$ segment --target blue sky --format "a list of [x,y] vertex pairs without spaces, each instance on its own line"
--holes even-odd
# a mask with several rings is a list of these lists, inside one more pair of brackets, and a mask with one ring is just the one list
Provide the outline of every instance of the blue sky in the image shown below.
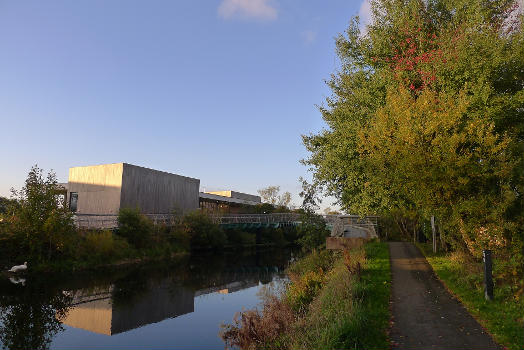
[[80,0],[17,1],[0,1],[0,152],[1,158],[0,195],[8,196],[10,187],[20,188],[31,166],[37,164],[46,170],[54,169],[60,181],[67,181],[68,168],[72,166],[125,162],[201,179],[201,189],[231,189],[251,193],[269,185],[280,185],[282,190],[292,191],[294,203],[299,203],[299,176],[306,175],[306,168],[298,162],[307,155],[299,135],[320,130],[323,126],[320,114],[315,105],[322,104],[329,91],[323,82],[338,68],[334,47],[334,37],[345,29],[351,17],[367,10],[359,1],[247,0],[181,1]]

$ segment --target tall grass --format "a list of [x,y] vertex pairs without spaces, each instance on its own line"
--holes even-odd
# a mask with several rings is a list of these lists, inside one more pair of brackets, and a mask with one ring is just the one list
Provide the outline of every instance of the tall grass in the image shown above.
[[[325,250],[313,252],[290,267],[287,271],[291,281],[283,295],[267,299],[261,311],[255,310],[244,311],[237,315],[234,324],[226,326],[222,336],[228,346],[235,346],[246,349],[385,349],[389,347],[386,331],[388,327],[390,286],[389,255],[387,245],[383,243],[370,243],[365,246],[340,254]],[[268,329],[269,325],[273,324],[280,319],[279,327]]]

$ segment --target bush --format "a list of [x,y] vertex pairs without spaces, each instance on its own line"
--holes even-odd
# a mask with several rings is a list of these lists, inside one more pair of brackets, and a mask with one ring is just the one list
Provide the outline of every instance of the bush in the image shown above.
[[326,228],[326,224],[322,216],[316,214],[311,212],[305,212],[301,217],[302,222],[298,229],[298,242],[301,247],[306,251],[310,251],[314,249],[324,247],[326,240],[330,233],[328,229]]
[[294,311],[299,312],[304,312],[313,299],[318,293],[322,287],[324,282],[324,273],[321,268],[319,271],[309,271],[298,278],[293,279],[292,282],[288,288],[286,296],[289,304]]
[[174,226],[170,228],[169,238],[168,239],[170,244],[174,246],[176,250],[177,249],[184,251],[188,251],[191,246],[191,238],[188,232],[186,232],[179,224],[178,226]]
[[325,273],[331,269],[339,254],[326,250],[319,251],[315,250],[290,266],[287,271],[292,283],[289,286],[287,294],[287,300],[294,311],[303,311],[311,302],[323,285]]
[[287,244],[287,242],[285,238],[284,237],[283,230],[280,228],[265,228],[261,230],[261,242],[263,243],[270,244],[274,244],[278,246],[283,246]]
[[241,232],[240,237],[240,241],[242,245],[255,245],[256,243],[256,235],[253,233],[245,232]]
[[119,210],[118,219],[118,235],[126,239],[130,244],[139,249],[147,247],[150,245],[150,241],[153,230],[153,223],[144,215],[140,213],[138,209],[127,208],[123,208]]
[[225,231],[227,238],[227,240],[228,244],[233,245],[255,245],[256,243],[256,234],[243,231],[242,231],[238,229],[229,229]]
[[128,242],[122,238],[115,235],[107,229],[106,231],[91,231],[86,233],[84,243],[84,251],[88,257],[91,256],[107,260],[118,258],[124,256],[128,253],[130,248]]
[[279,229],[283,232],[284,241],[285,239],[286,243],[296,243],[298,239],[298,230],[296,226],[286,226]]
[[189,235],[192,248],[201,247],[210,247],[214,249],[223,248],[227,240],[226,235],[222,229],[209,218],[206,214],[199,211],[195,211],[188,214],[183,218],[182,223],[183,230]]
[[335,252],[327,250],[319,250],[321,251],[314,250],[309,254],[301,259],[292,264],[287,270],[287,272],[292,278],[303,275],[311,271],[329,271],[332,267],[339,254]]
[[272,296],[264,301],[262,313],[256,310],[248,310],[235,314],[234,321],[234,325],[221,325],[224,329],[220,335],[226,344],[226,348],[256,349],[262,344],[271,349],[278,349],[284,347],[278,341],[280,336],[288,330],[294,321],[294,315],[288,304],[274,296]]

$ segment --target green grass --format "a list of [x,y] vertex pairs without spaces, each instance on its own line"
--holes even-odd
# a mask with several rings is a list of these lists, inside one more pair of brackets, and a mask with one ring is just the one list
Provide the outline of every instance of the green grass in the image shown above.
[[364,332],[362,341],[365,349],[389,349],[389,344],[387,334],[387,330],[389,326],[390,314],[389,306],[391,286],[391,277],[389,251],[387,243],[373,242],[365,245],[367,260],[363,270],[361,282],[364,288],[363,311],[363,315],[365,315]]
[[388,246],[384,243],[373,242],[365,245],[366,257],[362,271],[360,280],[349,274],[343,258],[339,258],[326,276],[327,281],[318,295],[311,304],[303,323],[299,325],[300,329],[293,335],[294,341],[291,348],[302,349],[385,349],[389,348],[387,333],[390,318],[389,305],[391,281]]
[[[494,301],[485,301],[482,283],[482,275],[478,266],[465,266],[455,259],[451,259],[449,255],[442,253],[433,254],[429,245],[418,245],[426,256],[428,261],[437,275],[451,292],[456,295],[469,312],[482,324],[497,342],[512,350],[524,350],[524,332],[523,328],[524,310],[524,303],[522,299],[516,300],[513,295],[510,286],[500,285],[495,286],[494,293]],[[496,270],[497,261],[494,260],[494,277],[496,278]]]
[[390,317],[389,307],[391,279],[388,247],[386,243],[372,242],[362,247],[342,252],[337,252],[324,250],[314,251],[293,264],[287,271],[291,281],[281,296],[267,299],[264,304],[262,312],[251,310],[243,311],[232,325],[225,325],[222,337],[228,345],[239,348],[264,349],[390,349],[387,334]]

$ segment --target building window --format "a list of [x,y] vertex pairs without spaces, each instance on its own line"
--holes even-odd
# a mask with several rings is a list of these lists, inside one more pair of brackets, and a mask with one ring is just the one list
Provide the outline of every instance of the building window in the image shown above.
[[71,192],[70,194],[69,203],[69,207],[72,212],[76,212],[77,211],[78,193],[76,192]]

